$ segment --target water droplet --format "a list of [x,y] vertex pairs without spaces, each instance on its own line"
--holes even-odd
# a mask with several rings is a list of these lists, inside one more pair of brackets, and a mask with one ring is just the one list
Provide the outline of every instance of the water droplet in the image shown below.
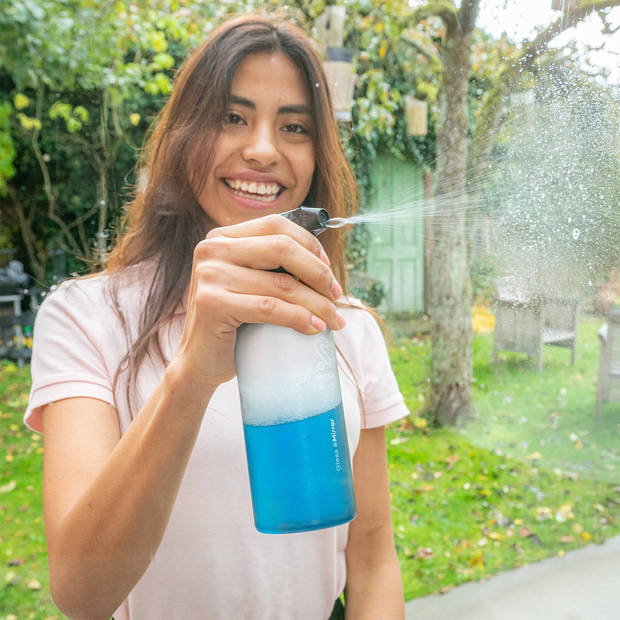
[[581,234],[579,229],[575,228],[573,231],[572,235],[574,240],[578,240]]

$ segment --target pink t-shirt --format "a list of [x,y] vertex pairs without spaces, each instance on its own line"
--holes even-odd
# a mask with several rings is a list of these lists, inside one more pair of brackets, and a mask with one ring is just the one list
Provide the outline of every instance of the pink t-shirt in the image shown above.
[[[211,399],[192,453],[163,540],[147,570],[115,615],[115,620],[199,619],[326,620],[346,581],[345,550],[349,525],[303,533],[279,535],[260,534],[254,527],[237,383],[236,378],[220,386]],[[90,278],[65,282],[46,298],[36,318],[32,364],[32,388],[24,422],[32,429],[41,430],[41,408],[48,403],[70,397],[93,397],[109,403],[117,409],[122,434],[131,421],[126,394],[126,375],[122,373],[113,391],[113,379],[128,340],[105,292],[109,276],[101,275]],[[369,313],[358,308],[342,308],[347,326],[334,334],[337,347],[349,364],[339,361],[340,377],[350,454],[357,448],[361,428],[379,427],[409,414],[390,366],[385,343],[376,322]],[[134,266],[123,275],[119,302],[132,338],[136,335],[139,313],[147,290],[145,270]],[[131,397],[137,412],[162,378],[163,365],[147,359],[141,368]],[[170,359],[178,346],[185,314],[180,309],[161,338],[165,355]]]

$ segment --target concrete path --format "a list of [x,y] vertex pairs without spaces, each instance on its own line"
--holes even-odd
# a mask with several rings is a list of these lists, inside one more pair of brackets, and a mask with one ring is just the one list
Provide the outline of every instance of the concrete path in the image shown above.
[[499,574],[487,580],[465,584],[454,589],[443,595],[432,595],[412,600],[406,604],[406,620],[620,620],[620,536],[616,536],[601,545],[593,545],[568,553],[562,558],[556,557]]

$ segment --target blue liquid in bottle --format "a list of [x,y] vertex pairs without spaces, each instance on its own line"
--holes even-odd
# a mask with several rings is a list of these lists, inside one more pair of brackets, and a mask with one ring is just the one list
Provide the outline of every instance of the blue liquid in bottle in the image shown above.
[[353,490],[351,464],[346,436],[342,406],[300,420],[268,425],[254,425],[244,424],[244,429],[255,523],[257,529],[264,533],[285,533],[305,531],[335,526],[349,521],[356,516],[356,508]]

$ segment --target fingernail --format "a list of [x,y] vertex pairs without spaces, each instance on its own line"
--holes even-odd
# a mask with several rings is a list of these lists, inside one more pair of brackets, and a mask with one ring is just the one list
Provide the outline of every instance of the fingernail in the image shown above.
[[336,315],[336,320],[340,328],[344,327],[346,323],[345,319],[344,318],[341,314],[337,312]]
[[323,262],[329,266],[331,265],[331,261],[330,261],[329,257],[321,245],[320,247],[320,257]]
[[343,293],[343,291],[340,285],[337,281],[334,280],[334,282],[332,286],[332,295],[334,299],[338,299]]
[[326,324],[319,318],[315,316],[312,316],[312,318],[311,322],[313,326],[318,332],[323,332],[326,328]]

